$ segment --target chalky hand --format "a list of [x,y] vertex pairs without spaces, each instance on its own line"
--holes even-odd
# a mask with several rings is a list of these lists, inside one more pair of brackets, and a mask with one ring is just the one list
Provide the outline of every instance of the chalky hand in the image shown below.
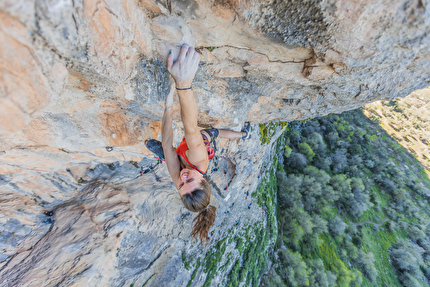
[[176,87],[178,90],[183,89],[189,89],[196,73],[200,59],[200,55],[196,52],[194,48],[186,44],[184,44],[181,48],[179,55],[176,61],[174,63],[173,60],[174,56],[171,50],[167,60],[167,68],[176,82]]

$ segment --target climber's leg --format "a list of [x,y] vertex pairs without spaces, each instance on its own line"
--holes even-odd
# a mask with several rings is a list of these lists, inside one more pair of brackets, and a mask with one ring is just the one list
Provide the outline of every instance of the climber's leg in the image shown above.
[[250,137],[249,135],[250,131],[250,124],[249,122],[245,122],[244,126],[240,132],[224,129],[207,129],[201,130],[201,133],[205,135],[208,139],[210,142],[218,137],[233,139],[238,138],[246,139]]
[[237,138],[241,138],[246,134],[243,132],[238,132],[230,130],[224,129],[219,129],[219,137],[232,139]]
[[145,144],[148,149],[159,157],[164,160],[164,151],[162,147],[162,143],[160,141],[153,139],[145,141]]
[[219,136],[221,137],[233,139],[234,138],[241,138],[244,140],[250,138],[250,124],[249,122],[245,122],[245,123],[241,131],[242,132],[237,132],[229,130],[223,129],[219,129]]

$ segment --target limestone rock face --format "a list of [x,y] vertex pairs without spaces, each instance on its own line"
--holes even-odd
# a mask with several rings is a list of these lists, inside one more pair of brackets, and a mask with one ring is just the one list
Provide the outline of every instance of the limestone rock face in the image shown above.
[[[202,268],[195,280],[190,280],[194,268],[200,268],[196,261],[204,258],[206,253],[221,239],[234,236],[244,230],[267,225],[267,216],[258,205],[256,199],[251,197],[273,157],[272,146],[280,131],[273,136],[271,143],[261,146],[257,131],[252,132],[253,140],[228,141],[222,138],[218,143],[218,157],[217,171],[213,161],[208,171],[212,192],[211,204],[217,208],[217,215],[209,243],[204,247],[190,237],[194,214],[184,208],[164,164],[158,164],[154,158],[143,158],[140,162],[126,161],[103,164],[95,164],[83,172],[78,167],[69,169],[66,173],[35,169],[4,175],[0,179],[2,198],[0,205],[3,214],[1,236],[2,255],[0,268],[1,286],[131,286],[141,286],[146,282],[151,286],[186,286],[190,281],[195,286],[202,286],[206,278]],[[222,283],[231,268],[229,259],[240,260],[242,254],[235,250],[234,240],[226,250],[231,254],[220,263],[229,267],[212,279],[213,285]],[[184,260],[194,267],[190,269],[184,266]],[[122,154],[115,150],[111,153]],[[145,172],[152,166],[151,172]],[[94,163],[98,160],[92,157]]]
[[[189,239],[192,217],[183,209],[163,165],[153,177],[138,177],[139,169],[153,164],[143,144],[144,139],[159,138],[164,101],[171,80],[165,67],[166,57],[171,49],[176,56],[182,43],[193,45],[201,54],[201,62],[193,86],[199,112],[199,124],[203,127],[231,128],[238,130],[243,122],[261,123],[302,119],[353,109],[372,101],[403,96],[430,84],[430,1],[354,1],[346,0],[264,1],[150,0],[131,1],[125,0],[2,0],[0,4],[0,193],[1,227],[0,277],[3,285],[110,285],[115,286],[137,282],[142,284],[153,274],[158,286],[176,286],[188,282],[191,274],[180,266],[180,249],[198,250]],[[261,146],[256,129],[253,138],[248,143],[224,142],[220,144],[223,154],[237,153],[250,158],[224,161],[225,173],[213,174],[214,193],[221,209],[240,197],[233,192],[256,189],[261,165],[272,154],[270,145]],[[175,141],[182,139],[178,104],[176,104]],[[236,185],[229,197],[222,191],[226,180]],[[46,210],[54,210],[53,220],[43,215]],[[250,222],[265,222],[261,216],[250,217]],[[105,147],[115,147],[109,153]]]

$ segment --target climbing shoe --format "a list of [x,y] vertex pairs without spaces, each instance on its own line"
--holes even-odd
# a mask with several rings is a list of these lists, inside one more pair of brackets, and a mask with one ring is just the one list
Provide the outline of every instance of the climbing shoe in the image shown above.
[[251,138],[250,131],[250,122],[245,122],[245,123],[241,131],[242,132],[246,133],[245,134],[242,138],[244,140]]
[[165,159],[164,156],[164,152],[162,147],[162,143],[160,141],[153,139],[145,141],[145,144],[148,149],[155,154],[160,158],[163,160]]

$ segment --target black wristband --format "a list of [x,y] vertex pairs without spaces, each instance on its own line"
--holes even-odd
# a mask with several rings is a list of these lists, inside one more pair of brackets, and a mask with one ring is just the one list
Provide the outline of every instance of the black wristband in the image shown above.
[[185,88],[177,88],[176,86],[176,90],[189,90],[193,87]]

